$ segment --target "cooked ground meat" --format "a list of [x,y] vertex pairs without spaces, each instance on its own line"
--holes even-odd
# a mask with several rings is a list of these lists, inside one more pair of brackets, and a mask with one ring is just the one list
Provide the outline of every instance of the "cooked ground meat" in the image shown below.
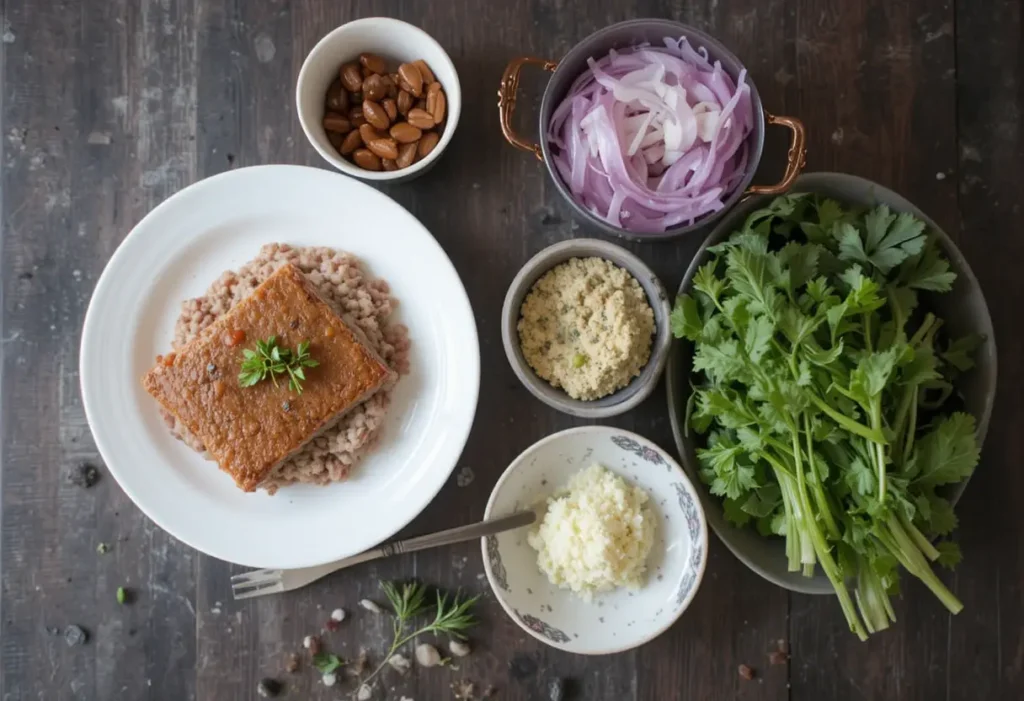
[[[226,271],[201,297],[185,301],[176,325],[172,346],[177,350],[199,334],[235,304],[249,295],[275,270],[287,262],[297,266],[317,288],[324,299],[333,304],[348,322],[362,330],[368,343],[398,375],[408,374],[408,332],[402,324],[387,323],[396,302],[390,295],[386,281],[368,277],[361,268],[359,260],[350,254],[325,247],[292,247],[285,244],[267,244],[261,248],[259,255],[236,271]],[[278,469],[276,481],[263,485],[272,494],[282,485],[298,482],[322,485],[346,479],[353,467],[377,439],[385,416],[392,387],[388,386],[348,413],[333,427],[322,433]],[[202,443],[168,412],[163,414],[173,433],[197,451],[206,452]]]

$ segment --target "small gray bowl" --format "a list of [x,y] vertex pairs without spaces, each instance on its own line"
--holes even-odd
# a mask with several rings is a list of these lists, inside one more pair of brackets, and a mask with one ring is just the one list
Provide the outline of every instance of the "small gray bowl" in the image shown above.
[[[671,311],[666,290],[655,274],[637,257],[619,246],[597,239],[574,239],[549,246],[537,254],[526,263],[513,280],[506,295],[502,312],[502,341],[510,364],[519,379],[532,394],[547,405],[573,416],[595,419],[619,415],[634,408],[653,392],[665,367],[671,342],[669,316]],[[553,267],[571,258],[600,257],[628,271],[643,288],[654,313],[655,331],[650,358],[640,374],[627,386],[608,396],[592,401],[576,400],[538,376],[526,361],[520,346],[517,326],[523,301],[537,279]]]
[[[841,173],[811,173],[798,178],[791,192],[809,192],[824,195],[845,203],[869,207],[884,204],[898,212],[909,212],[926,223],[958,277],[951,292],[922,298],[922,304],[942,318],[953,337],[978,333],[985,339],[975,354],[976,367],[959,378],[956,389],[964,396],[964,408],[976,418],[979,447],[984,441],[990,420],[996,389],[997,364],[993,327],[981,287],[962,254],[949,236],[918,208],[897,193],[866,179]],[[751,569],[769,581],[792,591],[811,594],[833,594],[834,590],[826,576],[819,571],[814,577],[804,577],[801,573],[788,571],[783,538],[764,538],[751,528],[738,528],[725,519],[722,501],[711,494],[699,477],[696,450],[702,437],[685,430],[685,407],[691,393],[692,347],[686,340],[676,340],[673,344],[666,377],[671,425],[684,470],[696,485],[709,524],[732,553]],[[770,197],[750,198],[728,213],[717,225],[696,254],[680,286],[680,294],[691,290],[694,273],[711,257],[708,248],[728,238],[753,210],[766,205]],[[966,486],[966,481],[952,486],[946,496],[955,504]]]

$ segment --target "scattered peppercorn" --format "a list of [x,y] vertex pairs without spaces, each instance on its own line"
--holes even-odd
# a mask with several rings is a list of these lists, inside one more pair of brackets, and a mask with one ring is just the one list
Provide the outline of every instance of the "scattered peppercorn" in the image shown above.
[[265,678],[260,680],[257,686],[257,692],[260,697],[268,698],[278,696],[281,691],[282,687],[281,683],[274,679],[270,678]]
[[741,664],[738,668],[739,676],[745,680],[749,681],[753,679],[756,675],[755,670],[749,666],[745,664]]
[[65,628],[63,636],[66,644],[70,647],[85,644],[88,640],[88,634],[86,630],[77,625],[70,625]]
[[84,488],[90,488],[96,484],[100,478],[100,474],[97,468],[88,462],[80,464],[69,472],[67,477],[69,482],[74,485]]
[[282,402],[282,408],[285,412],[289,412],[291,408],[291,406],[290,402],[286,400]]
[[339,622],[329,617],[325,623],[324,628],[328,631],[333,632],[337,630],[340,626]]

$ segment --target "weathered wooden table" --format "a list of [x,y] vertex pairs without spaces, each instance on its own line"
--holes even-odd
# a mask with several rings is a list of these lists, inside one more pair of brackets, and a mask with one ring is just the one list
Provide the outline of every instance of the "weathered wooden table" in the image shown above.
[[[1024,154],[1024,21],[1020,2],[951,0],[746,0],[535,2],[275,0],[3,0],[2,53],[2,563],[0,699],[142,699],[220,701],[255,698],[257,680],[268,674],[287,679],[287,699],[343,698],[340,688],[325,689],[311,670],[282,675],[283,658],[323,624],[332,607],[346,606],[351,616],[328,640],[342,654],[383,645],[388,623],[355,607],[357,599],[377,594],[376,579],[414,575],[435,584],[485,592],[479,548],[475,543],[358,568],[291,595],[232,603],[227,580],[233,568],[180,545],[144,517],[106,474],[88,491],[65,481],[65,473],[84,462],[99,462],[83,413],[76,370],[80,328],[92,287],[118,242],[149,209],[189,183],[231,168],[276,162],[322,165],[299,129],[291,94],[304,55],[326,31],[357,16],[392,15],[420,25],[448,49],[460,72],[466,106],[454,142],[433,173],[386,192],[417,215],[447,250],[470,292],[480,333],[483,374],[476,424],[458,468],[470,468],[476,479],[462,487],[454,479],[407,532],[424,532],[480,519],[490,489],[507,462],[536,439],[579,422],[544,407],[519,386],[502,353],[498,321],[505,287],[524,260],[545,245],[580,234],[539,163],[503,143],[494,95],[506,60],[525,53],[557,58],[588,33],[624,18],[662,15],[705,27],[745,60],[769,109],[805,119],[809,136],[809,170],[843,170],[875,179],[909,196],[958,239],[986,291],[998,333],[1001,389],[981,466],[959,508],[965,561],[950,583],[967,608],[951,618],[923,587],[907,581],[895,628],[862,644],[848,633],[835,600],[787,594],[750,572],[714,539],[703,588],[682,620],[658,640],[633,652],[594,660],[555,652],[526,637],[487,596],[472,655],[454,668],[387,677],[388,699],[451,699],[450,683],[467,678],[509,700],[545,698],[550,679],[572,679],[577,699],[795,699],[1023,699],[1024,695],[1024,471],[1022,346]],[[631,246],[674,289],[698,243],[697,237],[673,244]],[[637,410],[612,422],[672,447],[663,390]],[[77,622],[92,633],[88,645],[69,647],[46,629]],[[790,641],[789,666],[767,664],[778,638]],[[784,144],[773,144],[761,180],[775,179]],[[138,592],[134,604],[119,607],[113,593],[122,584]],[[754,681],[739,678],[740,662],[759,670]],[[95,552],[100,541],[114,544],[106,556]]]

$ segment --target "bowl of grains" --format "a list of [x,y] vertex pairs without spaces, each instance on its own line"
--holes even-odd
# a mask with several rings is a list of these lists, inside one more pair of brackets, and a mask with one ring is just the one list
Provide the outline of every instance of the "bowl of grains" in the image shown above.
[[392,18],[372,17],[348,22],[323,37],[308,54],[300,70],[296,88],[297,112],[302,129],[313,147],[329,163],[344,174],[371,181],[407,181],[427,171],[452,139],[461,112],[461,90],[454,64],[440,44],[420,28]]
[[530,259],[513,280],[506,295],[502,315],[503,344],[511,367],[529,391],[546,404],[571,415],[587,418],[604,418],[624,413],[641,403],[654,389],[665,366],[670,339],[668,294],[655,274],[637,257],[617,245],[594,239],[575,239],[550,246]]

